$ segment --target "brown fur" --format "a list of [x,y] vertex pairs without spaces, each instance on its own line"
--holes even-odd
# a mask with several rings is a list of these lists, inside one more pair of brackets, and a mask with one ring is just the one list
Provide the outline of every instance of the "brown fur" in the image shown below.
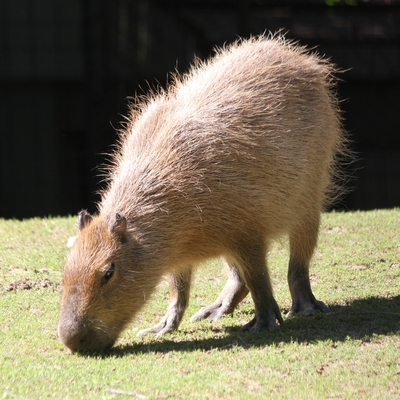
[[278,36],[260,37],[237,42],[218,51],[214,58],[195,67],[186,75],[177,78],[168,90],[155,95],[133,108],[108,175],[108,188],[103,192],[98,215],[92,218],[85,212],[80,213],[80,233],[66,263],[59,328],[60,339],[72,350],[101,349],[113,345],[119,334],[146,302],[163,276],[170,276],[171,303],[166,315],[158,325],[145,331],[160,335],[178,327],[188,302],[192,267],[204,259],[221,256],[228,262],[230,273],[228,281],[216,302],[195,314],[194,319],[214,319],[231,312],[250,290],[255,304],[255,317],[245,328],[254,331],[265,329],[273,330],[282,317],[274,299],[265,260],[270,241],[286,234],[290,237],[289,285],[293,301],[291,313],[329,310],[326,305],[316,300],[310,288],[308,268],[317,240],[321,210],[334,198],[336,157],[344,151],[337,101],[332,92],[333,68],[329,63]]

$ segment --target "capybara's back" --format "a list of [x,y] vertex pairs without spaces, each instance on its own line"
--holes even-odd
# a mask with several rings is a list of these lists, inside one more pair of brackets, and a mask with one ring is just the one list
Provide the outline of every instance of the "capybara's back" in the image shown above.
[[218,51],[213,59],[193,67],[190,73],[176,80],[167,90],[132,108],[130,121],[123,135],[110,172],[108,189],[103,193],[98,216],[93,218],[83,211],[80,215],[80,233],[65,267],[64,292],[58,332],[64,343],[73,350],[103,348],[112,345],[121,331],[141,307],[164,275],[170,276],[171,304],[165,316],[158,325],[145,331],[160,335],[178,327],[188,302],[192,266],[207,258],[221,256],[228,262],[230,273],[228,281],[217,300],[194,315],[193,319],[214,319],[231,312],[250,290],[255,304],[255,318],[244,327],[253,331],[265,329],[273,330],[282,317],[273,296],[265,260],[270,240],[287,233],[290,239],[289,284],[293,302],[291,313],[309,313],[329,310],[325,304],[315,299],[310,287],[308,269],[317,240],[321,209],[331,201],[335,194],[336,157],[344,148],[336,97],[332,93],[332,65],[280,37],[261,37],[235,43]]

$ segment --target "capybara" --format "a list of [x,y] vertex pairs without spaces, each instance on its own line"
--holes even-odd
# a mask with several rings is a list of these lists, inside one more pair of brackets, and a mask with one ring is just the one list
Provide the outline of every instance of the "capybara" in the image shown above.
[[217,50],[215,56],[206,62],[197,62],[186,75],[175,77],[166,90],[159,90],[133,105],[107,174],[107,187],[102,193],[97,215],[93,217],[83,210],[79,215],[79,234],[66,261],[61,309],[58,330],[61,341],[73,351],[93,350],[101,351],[112,346],[121,332],[145,304],[163,277],[168,276],[171,296],[169,308],[159,324],[140,332],[160,335],[178,328],[188,303],[193,266],[206,259],[222,256],[229,268],[229,279],[215,302],[197,312],[192,318],[215,320],[232,311],[250,291],[254,303],[255,317],[242,328],[250,331],[273,330],[282,322],[281,312],[274,298],[265,258],[271,241],[287,233],[290,245],[288,280],[292,301],[290,313],[309,313],[330,310],[323,302],[316,300],[310,287],[309,266],[317,241],[321,211],[333,199],[337,178],[337,158],[345,149],[338,103],[334,90],[334,66],[278,34],[241,40]]

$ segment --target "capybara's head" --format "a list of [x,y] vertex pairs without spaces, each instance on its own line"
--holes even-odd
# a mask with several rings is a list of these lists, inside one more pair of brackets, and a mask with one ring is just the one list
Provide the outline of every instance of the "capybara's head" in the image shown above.
[[[98,217],[91,217],[85,210],[79,214],[79,224],[80,232],[67,259],[64,273],[61,309],[58,327],[59,337],[64,344],[73,351],[101,351],[112,346],[122,330],[145,301],[146,295],[140,288],[140,284],[134,286],[135,275],[132,271],[132,266],[135,261],[131,252],[132,246],[129,239],[126,219],[118,213],[108,220]],[[135,292],[135,286],[139,288],[140,293]]]

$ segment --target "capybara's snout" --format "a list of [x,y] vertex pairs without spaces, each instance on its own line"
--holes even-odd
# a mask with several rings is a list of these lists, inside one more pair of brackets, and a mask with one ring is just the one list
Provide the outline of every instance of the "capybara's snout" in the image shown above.
[[94,326],[88,322],[79,321],[76,317],[64,315],[60,317],[58,328],[58,334],[61,342],[73,352],[92,351],[102,351],[113,346],[115,339],[112,335],[107,333],[103,328]]

